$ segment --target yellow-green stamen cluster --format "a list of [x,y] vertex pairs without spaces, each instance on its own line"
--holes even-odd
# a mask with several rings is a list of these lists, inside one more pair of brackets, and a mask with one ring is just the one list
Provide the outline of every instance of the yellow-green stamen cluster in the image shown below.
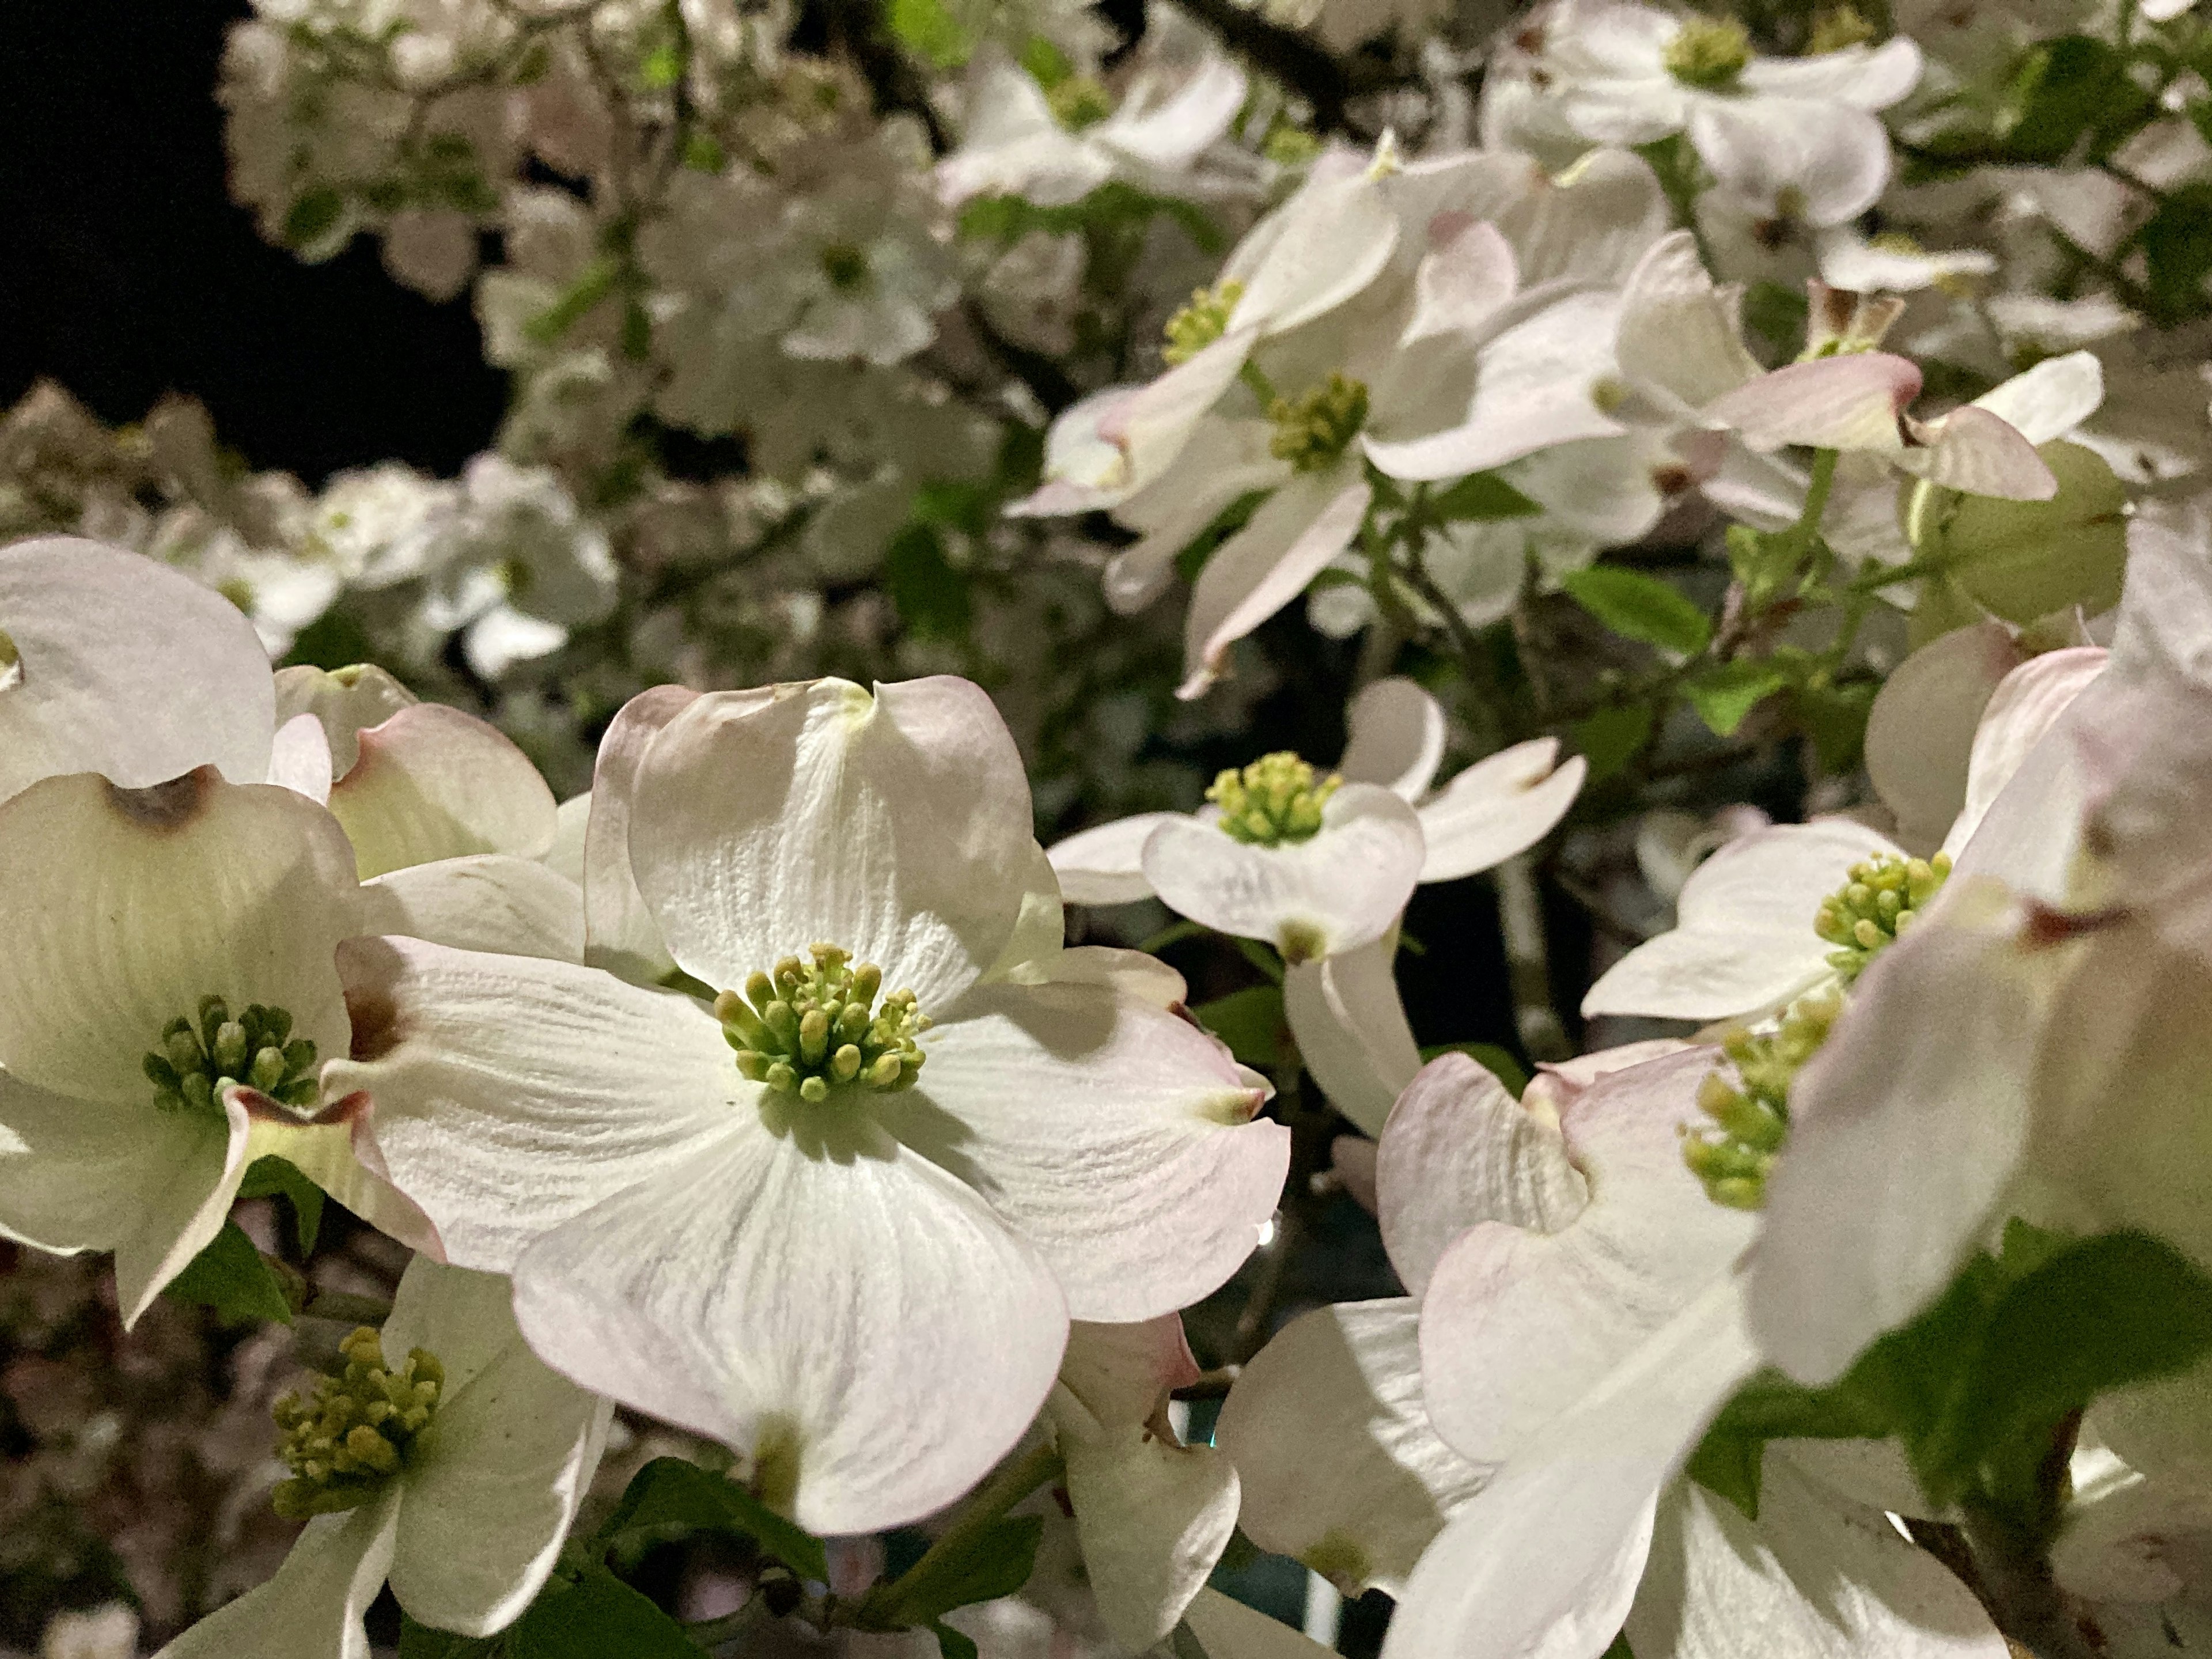
[[1231,279],[1222,283],[1214,288],[1194,289],[1189,302],[1170,316],[1163,331],[1167,343],[1162,355],[1170,366],[1184,363],[1224,335],[1230,318],[1246,289],[1243,283]]
[[1320,471],[1335,462],[1367,422],[1370,397],[1364,383],[1333,373],[1326,381],[1295,399],[1278,398],[1267,412],[1275,428],[1269,443],[1270,453],[1301,472]]
[[1822,901],[1814,923],[1820,938],[1838,947],[1826,959],[1846,985],[1856,979],[1873,958],[1908,929],[1917,913],[1941,889],[1952,867],[1948,855],[1939,853],[1930,860],[1884,855],[1853,865],[1846,884]]
[[1058,124],[1066,131],[1079,131],[1108,118],[1113,112],[1113,101],[1106,88],[1096,78],[1073,74],[1054,84],[1046,94],[1048,106]]
[[1735,20],[1700,19],[1686,20],[1663,52],[1663,66],[1670,76],[1686,85],[1708,89],[1724,88],[1733,82],[1748,64],[1751,55],[1749,36],[1745,27]]
[[834,1085],[856,1082],[878,1091],[900,1091],[915,1084],[926,1057],[915,1040],[932,1023],[918,1011],[912,991],[900,989],[884,997],[880,1010],[874,1006],[883,973],[874,963],[852,964],[849,952],[834,945],[817,943],[809,946],[810,963],[791,955],[778,961],[772,973],[755,972],[742,993],[723,990],[713,1004],[743,1076],[811,1103],[823,1101]]
[[272,1494],[277,1514],[295,1518],[352,1509],[374,1498],[404,1466],[410,1449],[431,1421],[441,1397],[445,1376],[437,1358],[422,1348],[412,1349],[400,1367],[387,1367],[377,1330],[362,1326],[340,1342],[344,1370],[319,1380],[309,1400],[289,1393],[276,1402],[272,1413],[283,1436],[279,1454],[293,1473]]
[[201,1000],[197,1020],[180,1015],[162,1029],[157,1048],[144,1054],[142,1067],[155,1088],[157,1105],[164,1111],[218,1111],[223,1091],[234,1085],[246,1085],[289,1107],[313,1106],[318,1090],[316,1044],[306,1037],[289,1041],[294,1018],[286,1010],[253,1004],[234,1019],[224,998],[211,996]]
[[1796,1073],[1820,1047],[1844,1005],[1840,994],[1832,991],[1800,999],[1785,1011],[1774,1030],[1760,1033],[1737,1030],[1724,1039],[1722,1047],[1735,1074],[1731,1079],[1726,1067],[1717,1067],[1700,1085],[1698,1103],[1713,1127],[1685,1130],[1684,1160],[1714,1202],[1731,1208],[1756,1209],[1763,1204],[1765,1182],[1789,1133],[1788,1091]]
[[1278,751],[1242,768],[1222,769],[1207,792],[1206,799],[1220,809],[1219,829],[1242,843],[1267,846],[1301,842],[1312,837],[1322,827],[1323,806],[1343,782],[1335,774],[1317,780],[1315,769],[1291,751]]
[[1879,33],[1875,27],[1847,0],[1846,3],[1831,6],[1816,14],[1806,48],[1808,55],[1820,55],[1873,42]]

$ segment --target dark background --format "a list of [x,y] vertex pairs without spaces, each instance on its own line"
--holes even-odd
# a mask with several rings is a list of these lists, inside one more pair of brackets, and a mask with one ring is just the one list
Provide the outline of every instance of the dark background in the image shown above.
[[332,470],[393,457],[448,474],[489,441],[503,406],[504,375],[484,364],[467,299],[435,306],[394,283],[364,238],[331,263],[313,267],[260,240],[250,215],[229,201],[216,82],[225,30],[249,8],[222,0],[0,0],[7,46],[0,54],[0,403],[13,404],[41,375],[57,380],[110,423],[138,419],[165,391],[193,394],[210,405],[220,438],[258,468],[290,469],[314,484]]

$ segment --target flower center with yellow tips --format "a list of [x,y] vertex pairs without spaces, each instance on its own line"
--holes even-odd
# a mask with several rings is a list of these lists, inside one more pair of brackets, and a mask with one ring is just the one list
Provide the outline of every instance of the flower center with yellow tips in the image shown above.
[[1364,383],[1333,372],[1326,381],[1295,399],[1278,398],[1267,412],[1275,428],[1269,443],[1270,453],[1300,472],[1321,471],[1336,462],[1364,425],[1370,410],[1370,392]]
[[1757,1209],[1763,1204],[1765,1182],[1788,1134],[1788,1095],[1794,1078],[1825,1041],[1844,1004],[1840,992],[1832,989],[1799,999],[1786,1010],[1773,1030],[1758,1034],[1744,1029],[1730,1033],[1721,1043],[1729,1065],[1717,1067],[1701,1083],[1698,1104],[1711,1123],[1684,1131],[1684,1160],[1715,1203],[1735,1209]]
[[1941,889],[1953,866],[1948,856],[1939,852],[1931,860],[1884,855],[1853,865],[1845,884],[1821,902],[1814,925],[1820,938],[1838,947],[1826,958],[1846,985],[1853,981],[1876,956],[1909,928],[1917,913]]
[[234,1018],[226,1000],[211,995],[201,1000],[197,1019],[180,1015],[163,1027],[156,1047],[143,1056],[141,1066],[154,1088],[156,1105],[165,1112],[193,1111],[219,1115],[223,1091],[234,1085],[248,1086],[285,1105],[302,1109],[313,1106],[319,1088],[316,1045],[311,1039],[290,1039],[294,1018],[283,1008],[252,1004]]
[[345,1366],[339,1373],[320,1377],[309,1398],[289,1394],[276,1401],[272,1413],[283,1436],[278,1451],[292,1475],[276,1486],[271,1498],[277,1513],[292,1519],[352,1509],[373,1499],[404,1466],[410,1451],[431,1423],[443,1393],[445,1375],[437,1358],[422,1348],[413,1349],[398,1368],[387,1365],[378,1331],[362,1326],[339,1344]]
[[1231,278],[1212,289],[1194,289],[1189,302],[1170,316],[1164,329],[1166,343],[1162,356],[1170,365],[1181,365],[1224,336],[1231,317],[1246,289],[1243,283]]
[[1730,85],[1747,65],[1751,56],[1748,32],[1735,20],[1698,19],[1686,21],[1664,51],[1662,64],[1670,76],[1685,84],[1705,89],[1720,89]]
[[1317,779],[1315,768],[1291,751],[1279,751],[1264,757],[1241,769],[1223,769],[1207,791],[1207,799],[1221,809],[1218,827],[1232,838],[1247,844],[1269,846],[1304,842],[1320,831],[1325,804],[1343,782],[1336,775]]
[[769,971],[750,975],[743,993],[724,989],[713,1005],[744,1077],[811,1103],[823,1102],[834,1087],[854,1083],[884,1093],[913,1086],[926,1059],[915,1039],[932,1024],[908,989],[891,992],[877,1006],[883,970],[872,963],[853,964],[849,952],[835,945],[817,943],[809,947],[809,960],[786,956]]

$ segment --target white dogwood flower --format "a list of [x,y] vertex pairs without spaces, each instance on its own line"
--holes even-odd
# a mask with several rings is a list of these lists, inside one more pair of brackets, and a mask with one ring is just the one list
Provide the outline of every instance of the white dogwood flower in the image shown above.
[[1280,1127],[1248,1122],[1264,1094],[1215,1042],[1172,1011],[1180,982],[1113,952],[1061,951],[1057,893],[1030,835],[1028,791],[1011,738],[979,689],[938,678],[866,690],[839,680],[686,699],[595,787],[592,812],[618,812],[622,845],[610,848],[674,963],[718,994],[714,1006],[590,969],[389,939],[344,947],[356,1060],[333,1066],[331,1085],[371,1097],[374,1144],[458,1263],[514,1273],[518,1317],[536,1349],[584,1384],[735,1446],[757,1488],[814,1529],[851,1533],[896,1523],[939,1508],[975,1481],[1030,1424],[1059,1370],[1068,1319],[1135,1322],[1178,1309],[1216,1287],[1249,1255],[1276,1201],[1288,1151]]

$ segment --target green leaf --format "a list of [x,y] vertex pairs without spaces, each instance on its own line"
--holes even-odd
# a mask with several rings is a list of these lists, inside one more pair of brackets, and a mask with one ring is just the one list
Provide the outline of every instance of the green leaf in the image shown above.
[[270,1154],[257,1159],[246,1171],[237,1195],[240,1199],[282,1195],[292,1206],[300,1253],[303,1258],[313,1253],[319,1234],[326,1194],[288,1160]]
[[907,628],[924,639],[957,640],[965,636],[973,615],[972,584],[969,577],[950,564],[937,531],[926,524],[908,524],[890,541],[884,556],[884,586]]
[[1792,714],[1812,742],[1820,770],[1831,775],[1848,774],[1856,769],[1863,748],[1866,726],[1878,684],[1872,681],[1856,681],[1843,685],[1805,686],[1794,692]]
[[609,253],[593,260],[547,309],[526,323],[524,331],[528,337],[543,345],[559,342],[579,320],[605,301],[614,290],[623,269],[619,258]]
[[1576,724],[1571,733],[1576,748],[1587,758],[1590,781],[1594,783],[1617,774],[1650,740],[1654,728],[1654,717],[1648,706],[1632,705],[1600,708]]
[[1279,955],[1267,945],[1254,939],[1237,937],[1233,943],[1246,961],[1272,983],[1279,985],[1284,980],[1285,965]]
[[2148,287],[2160,320],[2170,324],[2203,314],[2207,308],[2206,276],[2212,272],[2212,185],[2201,182],[2183,185],[2167,192],[2151,218],[2143,224],[2135,237],[2144,256]]
[[335,252],[321,246],[338,227],[346,210],[344,198],[337,189],[325,185],[309,189],[294,200],[287,213],[280,234],[285,246],[303,253]]
[[2111,46],[2086,35],[2068,35],[2039,43],[2026,55],[2015,72],[1996,123],[1996,136],[2011,160],[2057,166],[2086,143],[2093,152],[2136,128],[2153,108],[2149,95],[2132,80],[2126,59]]
[[744,1486],[685,1460],[670,1455],[650,1462],[635,1474],[598,1536],[602,1551],[634,1542],[655,1541],[688,1533],[736,1534],[750,1539],[805,1579],[826,1582],[828,1569],[823,1542],[769,1509]]
[[165,1293],[179,1300],[209,1306],[223,1323],[234,1325],[272,1321],[289,1324],[293,1316],[281,1284],[256,1247],[235,1222],[226,1221],[221,1231],[167,1286]]
[[1196,1006],[1191,1011],[1205,1027],[1227,1043],[1235,1057],[1243,1064],[1265,1070],[1279,1062],[1286,1027],[1282,991],[1277,985],[1267,984],[1248,988]]
[[1700,672],[1684,686],[1685,696],[1716,736],[1731,737],[1758,703],[1789,683],[1787,674],[1770,662],[1738,659],[1716,665]]
[[911,51],[939,70],[956,69],[965,63],[974,52],[974,42],[940,0],[890,0],[889,20],[893,33]]
[[1744,325],[1765,348],[1768,359],[1787,361],[1795,356],[1807,337],[1809,306],[1803,290],[1772,282],[1759,282],[1746,289],[1741,307]]
[[1073,64],[1053,41],[1042,35],[1031,35],[1023,46],[1019,58],[1022,66],[1048,91],[1066,80],[1074,73]]
[[416,1623],[403,1611],[398,1659],[490,1659],[502,1646],[501,1637],[471,1638]]
[[940,1620],[931,1622],[928,1627],[938,1640],[941,1659],[979,1659],[979,1650],[976,1644],[965,1635]]
[[932,1626],[952,1608],[1013,1595],[1029,1580],[1043,1524],[1042,1516],[1024,1516],[1001,1519],[980,1533],[967,1549],[936,1563],[928,1571],[916,1575],[899,1596],[896,1611],[908,1622]]
[[1429,501],[1429,511],[1439,520],[1495,520],[1534,515],[1541,510],[1538,505],[1501,477],[1491,473],[1477,473],[1462,479]]
[[1494,1044],[1474,1042],[1425,1046],[1419,1050],[1424,1062],[1448,1053],[1465,1054],[1493,1075],[1516,1099],[1522,1096],[1530,1079],[1528,1071],[1510,1051]]
[[562,1589],[560,1580],[551,1582],[507,1635],[509,1659],[700,1659],[702,1650],[690,1640],[680,1624],[646,1596],[600,1568],[590,1568],[574,1584]]
[[1561,586],[1577,603],[1618,635],[1689,658],[1701,653],[1711,641],[1711,627],[1703,611],[1674,587],[1653,577],[1616,566],[1595,566],[1562,576]]
[[1625,1628],[1614,1639],[1600,1659],[1635,1659]]

